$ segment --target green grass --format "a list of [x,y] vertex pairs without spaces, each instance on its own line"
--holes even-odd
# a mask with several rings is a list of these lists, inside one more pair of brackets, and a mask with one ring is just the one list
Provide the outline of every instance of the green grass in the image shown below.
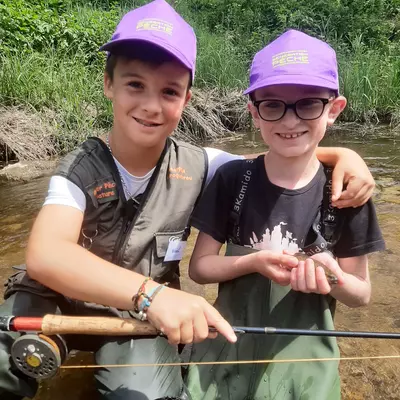
[[[58,27],[60,40],[53,42],[61,45],[52,51],[48,45],[41,47],[47,49],[39,52],[25,46],[16,52],[16,48],[0,52],[0,105],[21,105],[45,114],[57,128],[58,135],[56,141],[59,151],[66,152],[87,136],[110,128],[112,121],[112,110],[108,101],[104,98],[102,85],[104,56],[97,52],[99,45],[108,40],[119,18],[129,2],[121,2],[115,8],[112,1],[92,0],[91,5],[82,0],[70,0],[65,20],[70,25]],[[375,122],[400,122],[400,43],[394,43],[391,50],[384,53],[364,47],[359,37],[352,41],[350,47],[341,42],[335,47],[339,49],[341,92],[348,98],[349,104],[342,117],[342,121]],[[218,89],[224,92],[231,90],[243,90],[247,85],[249,68],[253,52],[257,50],[264,39],[255,32],[249,39],[234,32],[218,32],[210,33],[209,29],[196,22],[196,15],[189,15],[189,21],[194,25],[198,40],[198,53],[195,86],[203,90]],[[145,1],[137,1],[129,5],[133,7]],[[62,42],[65,38],[71,40],[70,44]],[[39,35],[37,41],[47,37]],[[184,2],[178,2],[183,10]]]
[[27,52],[19,54],[1,54],[0,59],[0,105],[24,105],[44,113],[49,118],[57,125],[59,136],[56,140],[60,152],[68,151],[88,135],[92,134],[98,129],[105,129],[111,125],[111,114],[110,107],[103,95],[102,80],[102,71],[100,67],[88,67],[83,59],[79,57],[71,57],[53,52],[43,53],[31,53]]
[[349,58],[341,57],[339,59],[342,93],[348,98],[348,106],[343,116],[347,121],[374,122],[392,122],[392,118],[397,118],[398,111],[400,108],[400,56],[383,56],[371,51],[367,51],[361,54],[356,54]]
[[195,80],[196,86],[201,87],[232,89],[243,88],[247,82],[247,74],[249,61],[244,59],[238,50],[237,45],[235,45],[233,37],[227,33],[224,35],[209,34],[206,30],[200,28],[196,30],[198,41],[198,45],[197,70]]

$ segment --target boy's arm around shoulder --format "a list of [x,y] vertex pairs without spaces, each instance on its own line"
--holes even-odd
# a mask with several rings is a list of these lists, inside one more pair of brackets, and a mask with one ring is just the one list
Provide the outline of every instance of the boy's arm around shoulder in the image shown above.
[[[358,207],[366,203],[373,193],[375,182],[373,177],[363,159],[354,151],[350,149],[338,147],[317,147],[316,152],[318,159],[322,163],[333,167],[332,182],[332,194],[333,205],[339,208],[354,207]],[[247,154],[244,158],[255,158],[261,154]],[[343,190],[344,186],[347,189]]]
[[334,206],[339,208],[354,207],[358,207],[363,205],[371,198],[375,186],[375,182],[372,175],[363,159],[354,151],[350,149],[337,147],[317,147],[316,152],[320,162],[333,167],[332,182],[332,201]]

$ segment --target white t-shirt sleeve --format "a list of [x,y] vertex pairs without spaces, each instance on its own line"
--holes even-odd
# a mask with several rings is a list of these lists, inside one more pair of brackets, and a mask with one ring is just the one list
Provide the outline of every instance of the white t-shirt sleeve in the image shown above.
[[49,185],[48,192],[43,205],[53,204],[70,206],[76,208],[84,213],[86,208],[86,198],[84,194],[80,188],[72,182],[65,178],[61,176],[53,176],[50,180]]
[[207,154],[208,158],[208,172],[206,182],[206,186],[210,182],[214,175],[217,169],[222,165],[230,161],[244,159],[244,156],[232,154],[218,149],[206,147],[205,150]]

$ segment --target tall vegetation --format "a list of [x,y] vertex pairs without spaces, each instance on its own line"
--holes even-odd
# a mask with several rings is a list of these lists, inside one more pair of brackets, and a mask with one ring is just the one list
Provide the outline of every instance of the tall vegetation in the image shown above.
[[200,47],[205,46],[207,50],[202,53],[212,60],[211,67],[222,59],[226,62],[216,70],[207,67],[207,84],[210,79],[217,84],[223,72],[224,85],[236,84],[240,81],[245,84],[246,78],[243,72],[256,52],[289,28],[298,29],[328,42],[336,49],[339,58],[341,91],[349,99],[349,104],[342,118],[346,120],[366,122],[390,122],[397,125],[400,121],[400,0],[267,0],[183,0],[177,3],[186,15],[193,15],[195,24],[201,27],[200,32],[206,29],[210,38],[223,38],[229,51],[233,47],[235,65],[229,64],[230,60],[223,56],[224,50],[218,46],[213,46],[214,51],[210,51],[210,39],[203,42],[200,34]]
[[[198,37],[198,58],[195,85],[202,90],[216,89],[222,92],[242,90],[246,85],[250,62],[256,52],[288,28],[296,28],[327,41],[338,51],[342,92],[349,98],[349,105],[343,119],[354,121],[400,122],[400,0],[174,0],[174,6],[194,27]],[[0,105],[25,105],[51,117],[58,131],[57,144],[60,151],[67,151],[87,135],[109,128],[111,121],[111,107],[102,95],[102,79],[104,56],[98,52],[98,47],[109,39],[121,15],[130,8],[145,4],[147,0],[0,0]]]

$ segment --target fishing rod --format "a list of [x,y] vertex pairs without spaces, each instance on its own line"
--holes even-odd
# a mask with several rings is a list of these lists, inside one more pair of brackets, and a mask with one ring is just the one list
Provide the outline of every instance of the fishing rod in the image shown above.
[[[129,336],[144,336],[159,335],[162,333],[149,323],[140,321],[135,319],[126,319],[115,317],[89,317],[54,315],[46,315],[43,317],[16,317],[12,316],[4,317],[0,317],[0,331],[21,332],[40,332],[45,335],[75,334],[96,335]],[[350,331],[303,329],[280,328],[272,327],[256,327],[232,326],[234,332],[238,334],[256,334],[310,336],[342,337],[357,338],[394,339],[400,339],[400,333],[392,332]],[[210,327],[210,332],[216,332],[216,328]]]
[[[18,317],[12,316],[0,317],[0,331],[23,333],[20,337],[14,341],[11,350],[11,356],[17,368],[25,374],[33,378],[40,379],[50,378],[56,374],[59,368],[65,360],[68,354],[66,343],[62,335],[73,334],[123,336],[155,336],[163,334],[149,323],[133,319],[126,319],[114,317],[85,317],[54,315],[46,315],[42,317]],[[273,327],[246,327],[234,326],[233,330],[238,334],[255,334],[278,335],[346,337],[355,338],[400,339],[400,333],[389,332],[347,331],[279,328]],[[210,331],[216,332],[216,328],[210,327]]]

